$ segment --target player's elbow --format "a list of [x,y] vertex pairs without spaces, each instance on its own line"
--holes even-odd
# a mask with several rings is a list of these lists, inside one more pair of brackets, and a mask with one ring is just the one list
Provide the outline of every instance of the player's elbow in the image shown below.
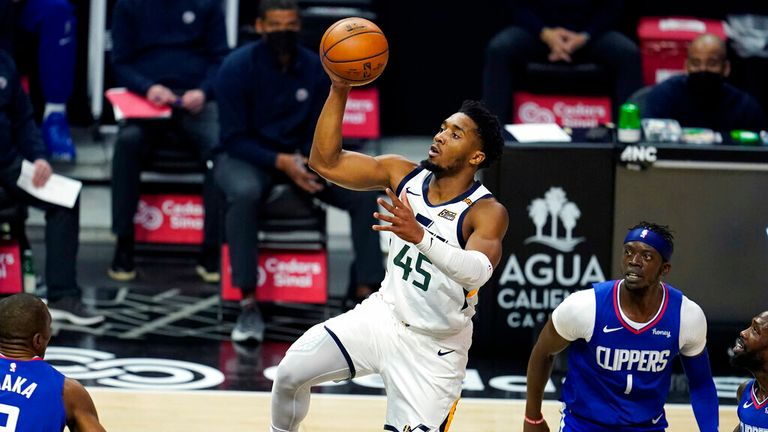
[[327,155],[323,155],[320,151],[318,151],[313,147],[310,153],[307,163],[309,167],[314,171],[322,176],[325,172],[326,173],[333,167],[334,163]]

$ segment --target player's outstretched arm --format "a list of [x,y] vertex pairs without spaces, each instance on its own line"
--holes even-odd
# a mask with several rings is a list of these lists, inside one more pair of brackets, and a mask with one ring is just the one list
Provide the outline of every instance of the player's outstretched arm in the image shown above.
[[66,378],[64,383],[63,396],[67,419],[67,426],[71,432],[104,432],[105,428],[100,424],[95,406],[90,396],[83,386],[77,380]]
[[322,177],[338,185],[355,190],[377,190],[389,187],[394,188],[405,175],[415,168],[416,164],[398,155],[385,155],[374,157],[357,152],[342,150],[342,121],[345,107],[350,89],[349,85],[339,81],[334,75],[329,74],[334,81],[327,99],[317,122],[309,159],[309,166]]
[[[736,400],[737,404],[740,403],[744,391],[745,391],[748,381],[745,381],[738,387],[737,392]],[[735,427],[734,432],[740,432],[740,421]]]
[[719,407],[716,389],[711,372],[710,364],[706,347],[700,354],[692,357],[682,355],[680,356],[689,384],[690,397],[692,406],[697,423],[701,432],[717,432],[719,423]]
[[541,409],[545,386],[550,377],[555,357],[567,347],[570,342],[559,335],[555,328],[551,318],[550,318],[539,335],[537,342],[532,351],[529,359],[527,371],[527,396],[525,412],[525,418],[523,432],[533,432],[550,431],[546,421],[537,422],[544,419]]

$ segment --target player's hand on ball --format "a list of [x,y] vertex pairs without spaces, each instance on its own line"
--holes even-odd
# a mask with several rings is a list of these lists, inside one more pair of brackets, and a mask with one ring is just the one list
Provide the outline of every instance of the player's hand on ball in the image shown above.
[[333,72],[329,70],[325,63],[321,62],[323,68],[329,77],[332,83],[333,87],[342,88],[350,88],[351,84],[347,81],[333,73]]
[[373,225],[373,229],[377,231],[388,231],[393,233],[405,241],[415,244],[419,243],[422,239],[424,235],[424,230],[416,220],[405,194],[402,194],[400,199],[395,195],[391,189],[387,188],[386,192],[392,203],[378,197],[377,201],[382,207],[391,213],[389,215],[378,212],[374,212],[374,217],[382,221],[390,223],[387,225]]

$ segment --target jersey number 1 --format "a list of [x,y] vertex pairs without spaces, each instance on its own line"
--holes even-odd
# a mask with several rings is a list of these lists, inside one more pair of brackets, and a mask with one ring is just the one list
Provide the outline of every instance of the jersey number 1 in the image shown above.
[[[412,285],[426,292],[432,277],[429,272],[425,270],[422,266],[424,262],[431,263],[431,262],[427,257],[420,253],[419,253],[414,266],[417,273],[421,275],[423,279],[421,281],[413,280]],[[409,276],[413,269],[411,266],[412,258],[405,256],[410,248],[411,247],[406,243],[395,257],[393,261],[395,265],[403,269],[403,274],[402,279],[407,281]]]

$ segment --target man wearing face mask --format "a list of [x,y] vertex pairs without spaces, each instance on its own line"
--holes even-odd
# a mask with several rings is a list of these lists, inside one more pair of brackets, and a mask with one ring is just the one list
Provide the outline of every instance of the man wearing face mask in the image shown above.
[[284,183],[294,186],[309,199],[316,198],[349,212],[355,261],[357,299],[364,298],[377,288],[384,275],[383,262],[377,234],[369,228],[373,224],[372,213],[377,210],[376,192],[355,192],[327,183],[305,167],[315,127],[331,83],[324,72],[317,52],[302,47],[297,40],[301,25],[297,3],[293,0],[261,0],[255,26],[262,39],[244,46],[230,54],[224,61],[219,71],[215,87],[219,106],[221,131],[214,175],[215,180],[226,196],[225,233],[230,248],[233,284],[241,289],[243,296],[242,311],[232,332],[234,342],[263,341],[265,325],[254,298],[258,277],[255,266],[258,250],[258,235],[260,211],[273,186]]
[[642,114],[642,118],[658,118],[675,119],[684,127],[701,127],[723,132],[739,129],[758,131],[765,129],[763,112],[757,101],[750,95],[724,82],[730,71],[730,65],[726,57],[725,43],[717,36],[712,34],[705,34],[696,38],[689,46],[685,75],[672,77],[655,86],[648,95]]

